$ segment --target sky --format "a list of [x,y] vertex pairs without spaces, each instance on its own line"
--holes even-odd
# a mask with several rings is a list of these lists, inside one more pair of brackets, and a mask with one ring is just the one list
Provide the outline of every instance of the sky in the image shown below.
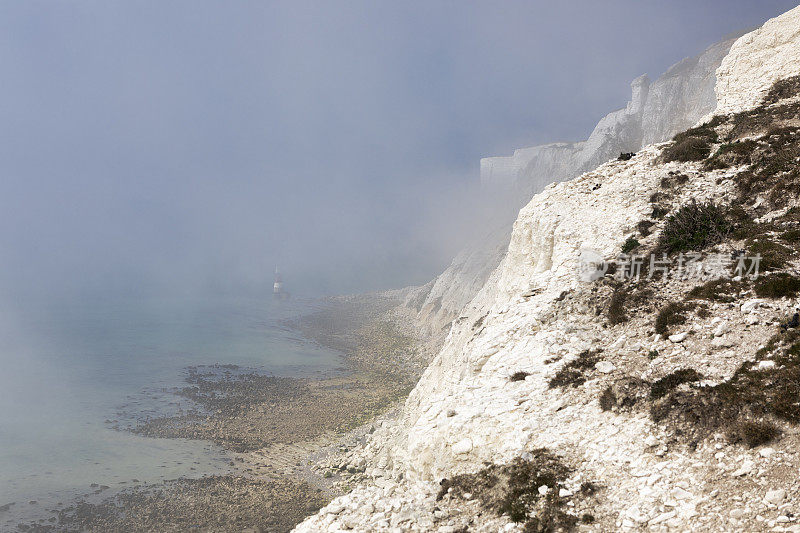
[[25,0],[0,4],[0,298],[32,294],[269,292],[274,265],[280,265],[290,291],[306,294],[331,294],[382,289],[426,282],[441,270],[475,230],[480,156],[508,155],[516,148],[544,142],[585,139],[599,118],[627,103],[632,79],[646,72],[653,78],[684,57],[694,55],[730,33],[756,26],[798,4],[780,0],[648,1],[337,1],[98,1],[48,2]]

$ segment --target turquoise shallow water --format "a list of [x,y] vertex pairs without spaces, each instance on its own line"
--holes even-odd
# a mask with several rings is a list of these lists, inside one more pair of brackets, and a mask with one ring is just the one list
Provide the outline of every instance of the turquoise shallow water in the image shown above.
[[278,375],[310,376],[341,366],[340,354],[308,342],[279,322],[315,309],[311,302],[247,298],[179,299],[140,299],[120,298],[30,303],[15,308],[15,312],[0,315],[0,506],[15,501],[15,515],[26,507],[61,501],[77,492],[89,492],[91,482],[116,487],[132,485],[134,479],[145,482],[226,471],[228,459],[220,448],[203,442],[144,438],[111,429],[108,422],[122,405],[142,411],[163,409],[163,405],[150,405],[142,391],[179,386],[186,366],[221,363],[247,366]]

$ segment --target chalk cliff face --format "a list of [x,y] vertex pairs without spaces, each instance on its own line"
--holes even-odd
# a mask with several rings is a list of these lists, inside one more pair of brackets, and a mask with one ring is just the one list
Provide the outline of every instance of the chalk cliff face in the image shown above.
[[[671,213],[695,200],[743,206],[754,225],[765,224],[761,239],[796,226],[800,198],[782,188],[780,172],[767,174],[775,189],[746,194],[755,166],[800,150],[800,108],[791,94],[776,108],[762,105],[766,89],[752,79],[768,75],[773,81],[800,74],[795,52],[800,44],[796,9],[738,40],[718,70],[717,95],[726,114],[759,106],[765,115],[732,142],[750,140],[759,158],[746,157],[722,168],[699,161],[664,163],[664,143],[645,146],[629,161],[612,160],[576,178],[547,186],[520,211],[500,264],[454,322],[443,347],[408,398],[399,420],[382,422],[364,449],[354,452],[353,464],[366,464],[365,476],[359,486],[298,526],[297,531],[459,531],[523,531],[523,526],[489,506],[482,491],[492,477],[470,478],[469,490],[456,488],[457,476],[521,460],[535,464],[545,447],[570,467],[561,480],[544,483],[531,495],[577,517],[587,511],[586,530],[724,531],[767,529],[800,532],[789,512],[800,502],[796,473],[800,467],[800,436],[791,424],[774,447],[746,448],[730,428],[716,426],[689,443],[687,431],[655,417],[656,407],[668,414],[684,404],[690,420],[705,416],[701,399],[719,383],[730,385],[738,375],[771,386],[757,386],[756,395],[781,382],[780,368],[797,362],[780,357],[781,340],[763,348],[797,304],[796,298],[759,295],[755,284],[734,285],[698,304],[689,293],[703,282],[668,276],[653,282],[629,302],[626,321],[607,320],[608,302],[620,287],[613,283],[583,281],[580,276],[582,250],[607,258],[618,254],[627,237],[637,235],[643,249],[653,249],[666,221],[653,215],[655,205]],[[685,322],[665,337],[653,333],[654,314],[671,302],[687,302]],[[744,243],[733,236],[717,245],[719,257],[728,257]],[[733,119],[724,116],[717,127],[719,135],[733,135]],[[752,404],[737,405],[737,417],[761,416]],[[665,377],[674,389],[662,402],[656,394]],[[669,382],[687,374],[704,386]],[[625,110],[641,109],[651,95],[642,96]],[[624,113],[600,128],[611,132]],[[772,64],[778,75],[763,71],[763,63]],[[659,126],[665,135],[672,126],[668,120]],[[783,136],[774,134],[776,124],[782,124]],[[796,273],[797,260],[785,267]]]
[[508,223],[499,225],[497,229],[475,241],[455,258],[445,271],[431,283],[414,290],[406,305],[419,311],[421,320],[432,331],[445,329],[474,296],[503,257],[511,232],[511,223],[520,207],[548,184],[570,179],[626,152],[638,151],[642,146],[671,139],[675,134],[692,126],[715,108],[715,71],[735,40],[731,39],[713,45],[696,57],[686,59],[673,66],[653,83],[645,74],[632,82],[632,98],[625,108],[611,113],[601,120],[586,141],[574,143],[555,143],[519,149],[510,157],[488,157],[481,160],[481,182],[487,188],[513,190],[518,201],[508,204]]
[[674,65],[653,83],[645,74],[632,82],[632,96],[625,108],[611,113],[601,119],[587,140],[575,143],[557,143],[516,150],[511,157],[489,157],[481,160],[481,181],[488,186],[513,186],[523,193],[536,194],[549,184],[567,179],[592,169],[624,152],[630,152],[652,143],[668,140],[677,133],[690,127],[716,107],[715,86],[715,72],[736,39],[729,39],[712,46],[696,57],[686,59]]
[[758,104],[775,81],[791,76],[800,71],[800,6],[780,16],[765,23],[763,27],[744,36],[736,41],[717,71],[718,81],[716,86],[717,100],[716,114],[733,113],[754,107]]

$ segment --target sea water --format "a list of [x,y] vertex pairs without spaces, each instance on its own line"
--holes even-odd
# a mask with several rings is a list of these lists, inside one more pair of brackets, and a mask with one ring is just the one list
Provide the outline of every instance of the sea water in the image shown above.
[[167,390],[181,385],[186,367],[194,365],[235,364],[282,376],[312,376],[341,366],[340,354],[311,343],[281,324],[285,320],[314,310],[313,302],[298,300],[279,301],[262,298],[141,298],[121,297],[32,302],[16,306],[13,312],[0,315],[0,506],[15,501],[14,512],[0,513],[0,526],[12,515],[25,516],[26,507],[42,506],[92,492],[92,483],[117,488],[175,478],[224,472],[229,458],[219,447],[203,441],[148,438],[112,429],[112,422],[122,406],[127,411],[157,411],[163,406],[147,404],[147,390]]

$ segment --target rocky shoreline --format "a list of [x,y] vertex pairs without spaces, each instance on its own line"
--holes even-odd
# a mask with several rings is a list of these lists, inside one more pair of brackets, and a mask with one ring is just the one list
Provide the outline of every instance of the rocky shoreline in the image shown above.
[[232,456],[227,473],[197,478],[184,477],[155,484],[143,484],[116,492],[80,498],[33,521],[17,523],[17,530],[38,532],[109,531],[288,531],[336,497],[349,491],[363,474],[363,465],[351,464],[343,459],[347,452],[362,445],[378,415],[391,416],[394,408],[407,396],[422,372],[427,351],[418,349],[419,341],[399,331],[393,311],[398,301],[377,295],[331,298],[321,310],[286,324],[313,341],[344,353],[342,371],[318,378],[295,378],[268,376],[256,370],[229,365],[187,367],[184,386],[170,393],[183,407],[173,414],[160,416],[133,415],[117,429],[145,436],[212,441]]

